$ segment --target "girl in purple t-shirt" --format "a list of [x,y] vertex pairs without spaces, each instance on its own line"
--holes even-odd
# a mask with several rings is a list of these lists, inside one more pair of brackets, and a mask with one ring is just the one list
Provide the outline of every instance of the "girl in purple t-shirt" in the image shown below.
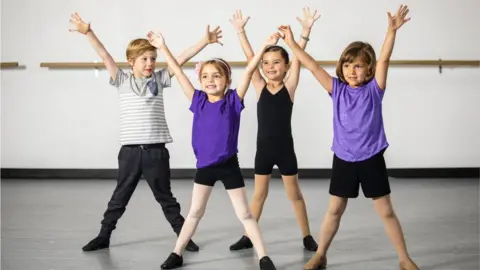
[[365,197],[373,199],[375,208],[382,219],[387,233],[397,250],[401,270],[417,270],[418,268],[408,254],[401,226],[393,208],[390,198],[390,186],[385,162],[383,154],[388,145],[384,130],[382,112],[382,100],[386,86],[387,72],[397,31],[407,20],[408,7],[402,5],[394,16],[388,13],[389,25],[387,34],[378,61],[372,47],[367,43],[357,41],[349,44],[342,54],[338,62],[336,72],[338,78],[333,78],[309,55],[296,44],[289,26],[281,26],[282,37],[302,64],[313,73],[315,77],[328,92],[333,100],[333,110],[334,136],[332,148],[334,153],[332,175],[330,183],[330,190],[331,198],[329,207],[323,222],[317,252],[305,265],[304,269],[315,269],[326,266],[327,260],[326,253],[339,227],[341,218],[346,208],[348,198],[357,198],[360,184]]
[[222,180],[231,200],[237,216],[250,236],[259,258],[260,269],[271,270],[276,269],[273,263],[266,253],[264,243],[257,222],[249,210],[244,181],[239,165],[237,155],[238,136],[241,112],[244,108],[243,99],[248,89],[252,75],[260,61],[263,51],[269,46],[276,44],[281,34],[276,33],[269,37],[256,56],[250,61],[236,91],[228,88],[231,82],[231,69],[227,62],[221,59],[213,59],[201,64],[199,68],[199,75],[201,90],[196,90],[168,49],[161,34],[149,32],[148,40],[164,54],[168,65],[172,69],[191,104],[190,109],[193,113],[192,145],[197,161],[197,168],[192,195],[192,204],[173,251],[161,266],[162,269],[171,269],[179,267],[183,264],[182,252],[193,235],[206,209],[206,205],[216,180]]

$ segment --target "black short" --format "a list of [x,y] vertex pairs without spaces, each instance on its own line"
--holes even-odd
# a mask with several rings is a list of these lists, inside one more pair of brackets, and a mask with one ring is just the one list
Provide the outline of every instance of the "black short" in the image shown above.
[[257,140],[257,148],[255,158],[255,174],[262,175],[271,175],[273,168],[276,164],[282,176],[283,175],[289,176],[298,174],[298,166],[296,154],[295,154],[293,138],[280,139],[273,138],[267,139],[261,139]]
[[226,190],[245,187],[244,179],[241,171],[239,165],[237,154],[236,154],[225,161],[221,163],[197,169],[194,182],[198,184],[210,186],[214,187],[216,180],[221,180]]
[[383,155],[385,150],[384,149],[367,160],[355,162],[348,162],[341,159],[334,155],[333,162],[332,177],[331,179],[329,193],[332,195],[345,198],[356,198],[359,194],[359,186],[361,185],[363,193],[366,198],[373,198],[385,196],[391,193],[385,160]]

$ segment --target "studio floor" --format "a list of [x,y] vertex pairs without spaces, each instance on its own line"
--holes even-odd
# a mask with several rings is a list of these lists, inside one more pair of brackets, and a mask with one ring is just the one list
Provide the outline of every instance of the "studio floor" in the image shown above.
[[[115,185],[115,180],[5,180],[1,181],[1,221],[2,243],[1,249],[3,270],[103,270],[124,269],[147,270],[160,269],[160,265],[173,249],[176,237],[169,226],[145,181],[141,181],[116,229],[113,234],[109,249],[86,253],[80,249],[98,233],[102,216]],[[393,205],[403,227],[410,254],[421,269],[456,270],[479,270],[479,179],[391,179]],[[381,220],[374,211],[372,201],[360,197],[349,202],[338,233],[328,254],[328,270],[379,270],[398,269],[396,253],[385,233]],[[242,235],[242,225],[237,219],[223,185],[219,182],[215,187],[207,207],[207,211],[193,239],[202,249],[197,253],[186,252],[184,256],[185,263],[183,269],[258,269],[257,259],[253,250],[231,252],[228,247]],[[267,251],[279,270],[300,270],[313,253],[303,250],[301,235],[290,203],[287,198],[281,181],[274,179],[270,186],[270,191],[260,224],[267,246]],[[328,179],[300,181],[307,204],[312,235],[317,239],[322,219],[328,205]],[[184,217],[188,213],[192,184],[190,180],[173,180],[172,185],[173,192],[181,204]],[[253,180],[247,180],[248,195],[250,199],[253,191]]]

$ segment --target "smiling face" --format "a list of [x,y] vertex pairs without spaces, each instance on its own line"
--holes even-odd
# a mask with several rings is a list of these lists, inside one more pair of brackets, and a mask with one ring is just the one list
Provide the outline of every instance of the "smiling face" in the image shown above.
[[349,84],[352,87],[358,87],[370,81],[375,76],[376,56],[372,47],[367,43],[357,41],[349,44],[342,54],[337,64],[336,73],[338,78],[342,81]]
[[278,46],[270,46],[265,52],[262,57],[262,61],[261,66],[263,72],[267,79],[274,81],[282,81],[287,73],[289,66],[288,67],[289,61],[288,54],[282,47]]
[[344,62],[342,66],[342,71],[345,81],[352,87],[357,87],[362,85],[365,83],[368,76],[368,64],[359,57],[357,57],[351,62]]
[[231,82],[230,74],[228,65],[225,61],[221,60],[210,60],[203,64],[200,70],[199,77],[201,85],[203,91],[209,95],[218,96],[223,96],[227,88]]

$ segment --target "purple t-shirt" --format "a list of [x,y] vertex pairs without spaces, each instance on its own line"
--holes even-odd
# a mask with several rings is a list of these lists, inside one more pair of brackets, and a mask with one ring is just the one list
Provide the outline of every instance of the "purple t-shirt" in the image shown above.
[[229,89],[225,94],[224,98],[213,103],[209,101],[206,93],[200,90],[195,90],[190,108],[194,115],[192,133],[192,144],[195,155],[197,159],[197,168],[200,168],[220,163],[226,160],[238,152],[238,140],[241,112],[244,108],[244,104],[237,94],[236,90]]
[[341,81],[337,78],[333,78],[333,86],[331,96],[333,103],[333,130],[334,132],[332,150],[340,159],[351,162],[366,160],[379,152],[388,146],[384,128],[382,112],[382,102],[385,90],[381,90],[378,85],[377,81],[373,79],[366,84],[357,88],[352,88],[348,84]]

